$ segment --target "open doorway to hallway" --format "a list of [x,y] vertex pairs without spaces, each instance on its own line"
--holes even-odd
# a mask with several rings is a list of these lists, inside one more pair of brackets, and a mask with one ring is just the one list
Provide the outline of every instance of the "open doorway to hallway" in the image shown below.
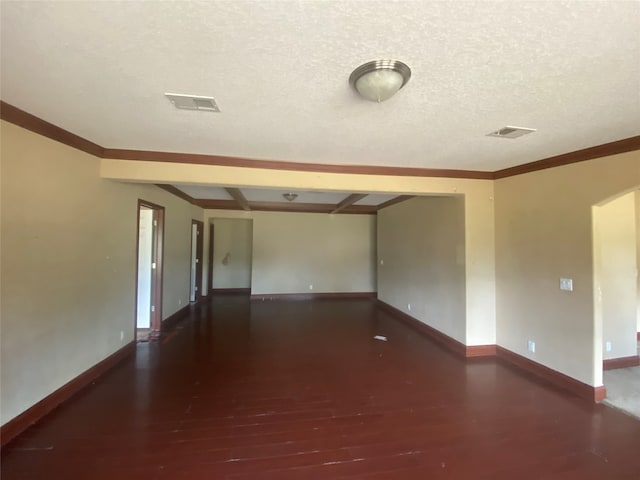
[[137,341],[145,341],[157,339],[160,333],[162,314],[162,271],[164,220],[164,207],[148,202],[139,199],[137,222],[138,226],[137,235],[136,302],[135,328]]
[[192,220],[191,229],[191,259],[190,282],[190,302],[197,302],[204,296],[202,290],[202,270],[203,248],[203,221]]
[[593,207],[594,294],[596,353],[600,348],[602,360],[598,366],[603,370],[603,382],[607,390],[607,396],[605,403],[625,411],[640,418],[640,358],[638,348],[639,305],[638,261],[640,246],[640,235],[637,226],[640,213],[640,191],[625,192],[614,198]]

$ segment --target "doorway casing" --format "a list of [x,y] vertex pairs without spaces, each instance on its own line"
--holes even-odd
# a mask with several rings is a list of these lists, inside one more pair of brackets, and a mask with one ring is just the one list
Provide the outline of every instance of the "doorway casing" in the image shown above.
[[[161,206],[144,200],[138,199],[137,224],[136,256],[137,260],[136,275],[136,303],[134,327],[137,331],[139,327],[139,316],[148,312],[149,316],[150,339],[156,338],[160,333],[162,318],[162,293],[164,226],[165,209]],[[151,229],[150,248],[141,245],[141,229],[144,225],[145,219],[149,214],[145,212],[151,212],[151,221],[149,225]],[[143,291],[145,283],[144,278],[149,275],[148,292]]]

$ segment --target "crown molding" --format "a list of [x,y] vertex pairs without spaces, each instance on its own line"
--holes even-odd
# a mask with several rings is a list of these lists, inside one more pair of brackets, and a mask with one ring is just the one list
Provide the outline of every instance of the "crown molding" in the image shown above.
[[251,159],[247,158],[211,155],[135,150],[112,149],[106,148],[104,152],[104,158],[120,160],[130,160],[223,166],[264,169],[326,173],[369,175],[421,177],[435,177],[490,180],[494,177],[492,172],[465,170],[378,166],[354,165],[339,165]]
[[0,100],[0,118],[26,129],[100,158],[224,166],[265,169],[346,174],[421,177],[432,177],[495,180],[612,155],[640,150],[640,135],[563,154],[532,162],[491,172],[487,171],[378,166],[350,165],[337,165],[250,159],[246,158],[210,155],[105,148],[48,122],[5,102]]
[[561,166],[607,156],[624,153],[631,151],[640,150],[640,136],[636,136],[579,150],[516,166],[496,171],[492,174],[494,179],[500,179],[532,172]]
[[39,118],[7,103],[0,100],[0,118],[8,122],[16,125],[38,134],[85,152],[100,158],[104,158],[104,148],[77,135]]

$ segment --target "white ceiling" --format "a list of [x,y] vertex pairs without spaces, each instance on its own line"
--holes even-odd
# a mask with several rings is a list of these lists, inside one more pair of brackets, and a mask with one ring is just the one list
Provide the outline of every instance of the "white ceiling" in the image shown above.
[[[271,0],[202,2],[26,1],[1,3],[1,99],[104,147],[207,154],[314,163],[467,169],[492,171],[640,134],[640,2],[636,1],[439,1]],[[379,105],[360,99],[350,88],[347,80],[354,67],[373,59],[397,59],[412,67],[411,82],[392,99]],[[214,96],[222,113],[176,110],[163,95],[167,92]],[[515,140],[486,137],[488,133],[506,125],[536,128],[537,132]]]

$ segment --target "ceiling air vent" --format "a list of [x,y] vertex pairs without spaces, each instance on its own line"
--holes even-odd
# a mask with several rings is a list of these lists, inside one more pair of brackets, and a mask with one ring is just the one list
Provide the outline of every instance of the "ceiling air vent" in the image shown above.
[[506,138],[512,139],[520,137],[527,134],[532,133],[536,131],[536,129],[527,128],[521,127],[507,126],[486,135],[488,136]]
[[165,93],[165,95],[177,109],[194,110],[217,112],[221,112],[213,97],[199,96],[169,93]]

